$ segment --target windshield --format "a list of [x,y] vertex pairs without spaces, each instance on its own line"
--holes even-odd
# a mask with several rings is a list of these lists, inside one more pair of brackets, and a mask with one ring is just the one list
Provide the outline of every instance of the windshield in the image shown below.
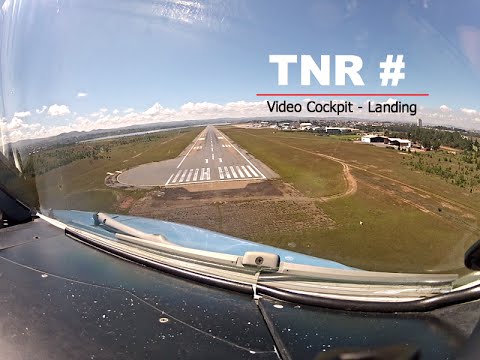
[[[280,254],[282,261],[312,264],[323,258],[325,266],[385,272],[452,274],[465,275],[464,253],[480,236],[480,113],[480,30],[478,2],[388,1],[312,1],[298,2],[262,1],[64,1],[54,0],[28,1],[4,0],[2,5],[1,34],[1,91],[2,104],[0,162],[3,175],[7,166],[38,192],[38,201],[23,199],[41,213],[97,234],[110,235],[96,226],[91,216],[102,211],[145,233],[157,233],[183,247],[238,255],[250,250]],[[12,183],[1,178],[3,188],[14,190]]]

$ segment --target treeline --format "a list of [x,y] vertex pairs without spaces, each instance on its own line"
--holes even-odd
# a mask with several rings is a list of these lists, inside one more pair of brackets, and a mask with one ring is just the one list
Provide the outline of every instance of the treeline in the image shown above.
[[438,176],[450,183],[463,188],[470,188],[470,191],[480,184],[480,158],[476,152],[464,152],[461,156],[443,153],[417,153],[415,152],[411,158],[407,159],[406,163],[413,169],[421,171]]
[[22,165],[23,173],[29,176],[40,175],[59,167],[67,165],[75,161],[85,159],[97,160],[104,159],[110,159],[112,150],[120,146],[127,146],[136,143],[146,143],[160,140],[170,136],[164,132],[157,134],[149,134],[141,136],[136,136],[120,138],[114,140],[86,143],[71,145],[59,144],[56,146],[50,146],[49,148],[37,153],[31,153],[25,157]]
[[74,147],[66,147],[62,146],[61,148],[34,154],[30,154],[24,162],[23,167],[24,174],[33,176],[34,175],[41,175],[51,170],[68,164],[75,161],[83,159],[91,159],[95,160],[108,158],[111,150],[109,146],[101,145],[77,145]]
[[468,151],[478,151],[479,143],[477,139],[473,140],[456,131],[439,130],[427,128],[421,128],[414,126],[410,126],[403,131],[385,131],[386,135],[392,137],[405,137],[413,142],[421,144],[424,148],[431,148],[436,151],[441,145]]

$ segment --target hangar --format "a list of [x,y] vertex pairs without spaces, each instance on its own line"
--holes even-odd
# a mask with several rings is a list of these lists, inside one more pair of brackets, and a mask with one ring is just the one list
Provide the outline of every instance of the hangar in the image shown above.
[[361,137],[361,142],[370,143],[384,143],[387,138],[383,136],[375,135],[366,135]]

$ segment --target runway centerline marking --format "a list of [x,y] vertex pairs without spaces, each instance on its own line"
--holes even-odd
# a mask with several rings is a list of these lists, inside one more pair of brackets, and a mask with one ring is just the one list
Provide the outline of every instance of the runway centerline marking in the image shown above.
[[205,161],[206,164],[208,164],[208,158],[206,158]]
[[219,158],[219,162],[222,163],[223,159],[222,161],[222,158]]
[[214,154],[212,154],[212,160],[214,160]]

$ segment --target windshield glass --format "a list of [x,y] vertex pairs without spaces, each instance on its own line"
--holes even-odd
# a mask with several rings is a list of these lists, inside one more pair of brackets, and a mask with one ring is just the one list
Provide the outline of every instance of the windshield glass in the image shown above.
[[[181,246],[238,255],[252,249],[280,254],[283,261],[314,264],[313,258],[324,259],[327,266],[389,272],[465,274],[464,253],[479,237],[480,201],[480,104],[480,27],[478,2],[388,1],[310,1],[300,2],[260,1],[117,1],[3,0],[1,24],[1,94],[2,102],[0,171],[5,175],[7,166],[39,193],[29,204],[45,215],[109,236],[96,228],[91,215],[98,212],[122,215],[119,219],[146,233],[160,233]],[[12,183],[1,177],[2,186],[14,191]]]

